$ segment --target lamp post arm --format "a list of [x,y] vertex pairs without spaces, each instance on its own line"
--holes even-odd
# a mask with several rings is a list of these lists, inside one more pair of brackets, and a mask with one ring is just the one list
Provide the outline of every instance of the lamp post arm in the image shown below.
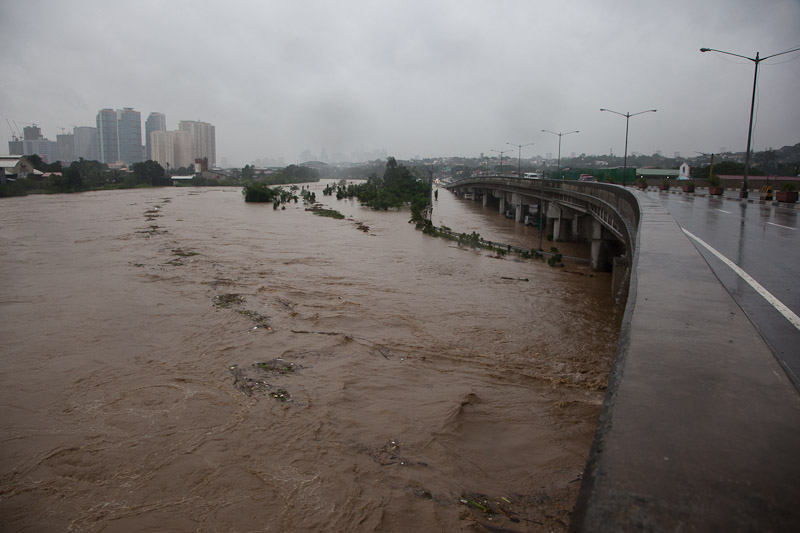
[[701,48],[700,51],[703,52],[707,52],[711,51],[733,56],[738,57],[752,61],[757,63],[771,58],[789,53],[800,51],[800,46],[792,49],[767,56],[759,57],[758,52],[755,58],[748,57],[743,55],[710,48]]
[[702,52],[707,52],[711,51],[729,55],[738,57],[752,61],[756,61],[756,59],[746,56],[742,55],[711,48],[700,48],[701,53]]
[[625,114],[615,111],[609,109],[601,108],[600,111],[605,111],[613,113],[627,118],[628,117],[631,115],[629,113]]

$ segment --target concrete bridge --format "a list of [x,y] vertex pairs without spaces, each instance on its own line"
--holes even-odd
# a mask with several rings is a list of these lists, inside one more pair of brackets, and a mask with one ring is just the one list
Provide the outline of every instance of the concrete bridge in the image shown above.
[[459,196],[482,202],[484,206],[496,205],[501,213],[512,214],[517,222],[522,222],[527,217],[542,218],[544,231],[556,241],[587,241],[591,243],[591,267],[597,271],[613,271],[613,294],[623,296],[630,277],[630,269],[636,231],[639,223],[639,204],[626,189],[607,184],[556,180],[538,180],[499,175],[488,175],[461,180],[446,187]]
[[800,531],[800,395],[759,333],[661,202],[647,193],[612,185],[492,176],[459,181],[449,187],[458,192],[514,205],[517,213],[538,203],[547,214],[549,227],[559,234],[556,224],[567,222],[568,236],[616,240],[614,269],[625,265],[627,294],[623,324],[606,394],[570,528],[574,532],[643,531]]

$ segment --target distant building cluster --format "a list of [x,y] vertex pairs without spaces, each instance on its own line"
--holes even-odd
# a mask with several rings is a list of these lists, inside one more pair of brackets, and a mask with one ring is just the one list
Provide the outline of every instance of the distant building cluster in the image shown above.
[[47,163],[59,161],[66,165],[79,159],[96,160],[106,164],[123,166],[148,160],[156,161],[165,168],[190,167],[198,163],[207,168],[216,167],[216,152],[215,127],[211,124],[199,121],[180,121],[177,131],[167,131],[165,114],[156,112],[150,113],[145,123],[144,146],[142,142],[142,124],[140,112],[132,108],[114,109],[100,109],[96,117],[96,127],[74,125],[72,133],[60,133],[54,142],[43,137],[40,128],[34,124],[25,126],[22,132],[12,130],[12,139],[8,144],[10,155],[30,155],[37,154]]

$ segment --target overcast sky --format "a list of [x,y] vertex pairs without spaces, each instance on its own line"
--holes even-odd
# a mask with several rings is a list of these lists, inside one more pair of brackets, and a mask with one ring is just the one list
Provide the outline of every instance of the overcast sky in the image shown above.
[[[38,124],[48,139],[75,125],[94,125],[98,109],[132,107],[141,112],[143,122],[152,111],[165,112],[168,129],[177,129],[179,120],[202,120],[216,126],[217,162],[240,166],[259,158],[284,157],[286,164],[297,162],[303,150],[349,153],[384,148],[394,157],[473,156],[511,148],[505,143],[536,144],[522,150],[523,157],[557,152],[558,138],[540,130],[581,132],[563,137],[562,154],[623,154],[626,118],[598,110],[605,107],[622,113],[658,109],[630,119],[629,152],[675,154],[745,150],[754,68],[753,62],[716,53],[699,53],[699,47],[710,47],[752,57],[769,55],[800,46],[800,0],[532,0],[272,1],[204,0],[86,1],[0,0],[2,71],[0,107],[4,119]],[[800,51],[760,63],[754,150],[800,143]],[[10,140],[11,131],[6,124],[3,140]]]

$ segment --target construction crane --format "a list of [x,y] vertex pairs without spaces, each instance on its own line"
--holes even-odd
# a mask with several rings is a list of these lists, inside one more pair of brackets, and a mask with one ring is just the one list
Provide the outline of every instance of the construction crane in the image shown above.
[[19,141],[19,137],[12,126],[11,123],[7,117],[6,121],[11,131],[13,141]]

